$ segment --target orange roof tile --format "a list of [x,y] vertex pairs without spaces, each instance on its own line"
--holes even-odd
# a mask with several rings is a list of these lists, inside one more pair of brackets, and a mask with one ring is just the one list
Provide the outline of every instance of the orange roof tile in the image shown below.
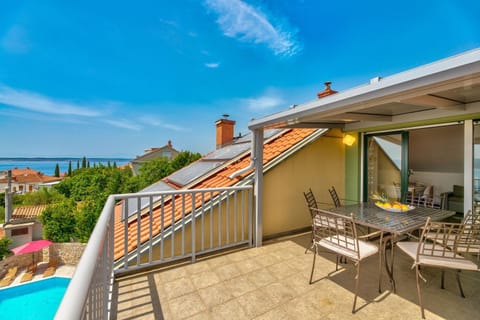
[[[12,181],[19,183],[42,183],[55,181],[59,181],[63,178],[57,177],[47,176],[40,172],[29,168],[19,169],[15,167],[12,171]],[[6,182],[8,178],[0,179],[0,182]]]
[[28,219],[37,218],[43,211],[47,206],[48,205],[35,205],[33,206],[24,206],[15,208],[12,215],[12,220],[23,219]]
[[[188,188],[193,189],[219,187],[229,187],[234,185],[253,172],[253,169],[234,179],[228,177],[233,173],[248,166],[250,162],[250,154],[248,153],[239,160],[228,165],[212,174],[206,176],[198,183]],[[264,165],[272,160],[309,136],[314,133],[317,129],[290,129],[284,131],[283,135],[277,137],[264,144],[264,157],[263,161]],[[121,217],[121,204],[115,208],[114,257],[116,261],[124,255],[124,245],[125,227]],[[128,252],[135,249],[138,241],[137,234],[138,223],[136,219],[128,224]],[[193,204],[189,196],[184,199],[180,197],[176,197],[173,203],[175,210],[175,222],[181,218],[181,209],[184,201],[185,208],[191,208]],[[150,215],[143,215],[140,221],[140,242],[143,243],[149,240],[149,225]],[[152,228],[152,235],[155,236],[160,233],[160,215],[161,211],[159,206],[153,208],[152,219],[153,223]],[[169,215],[164,218],[164,228],[169,227],[172,222],[172,217]],[[196,195],[194,206],[199,207],[202,203],[201,194]],[[164,202],[164,211],[172,210],[172,201]],[[210,195],[205,193],[203,201],[206,202],[210,200]],[[163,181],[168,181],[168,177]],[[170,184],[177,189],[174,185]]]

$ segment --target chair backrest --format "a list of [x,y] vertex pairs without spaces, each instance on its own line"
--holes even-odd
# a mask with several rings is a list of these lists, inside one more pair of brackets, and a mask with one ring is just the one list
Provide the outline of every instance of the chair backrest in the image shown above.
[[336,208],[341,206],[341,203],[337,193],[334,186],[332,186],[332,188],[328,190],[331,196],[333,202]]
[[309,188],[310,189],[306,192],[303,192],[306,202],[312,218],[313,220],[314,212],[312,212],[311,208],[318,208],[317,202],[313,193],[311,189]]
[[469,210],[462,223],[464,225],[461,239],[460,240],[459,246],[457,250],[460,252],[468,252],[476,254],[480,254],[480,214],[474,213],[470,210]]
[[478,213],[473,213],[470,209],[465,216],[462,222],[462,223],[466,225],[466,228],[469,228],[469,226],[477,224],[480,224],[480,214]]
[[417,261],[419,261],[419,257],[422,256],[449,259],[465,259],[460,254],[470,253],[477,254],[480,247],[480,224],[474,224],[469,227],[464,223],[433,222],[429,216],[420,239],[420,244],[417,251]]
[[349,256],[360,258],[359,245],[353,212],[350,217],[320,209],[311,209],[315,214],[313,220],[313,227],[314,241],[328,244],[329,247],[337,249],[340,251],[350,253]]

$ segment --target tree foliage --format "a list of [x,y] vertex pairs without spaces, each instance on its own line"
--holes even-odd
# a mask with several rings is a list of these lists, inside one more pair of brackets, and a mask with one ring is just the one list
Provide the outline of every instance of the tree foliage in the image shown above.
[[76,207],[75,202],[69,199],[55,204],[49,205],[42,213],[39,217],[40,222],[43,224],[43,235],[45,239],[48,239],[54,242],[70,242],[74,237],[75,227],[76,223],[74,214]]
[[35,205],[50,204],[59,202],[64,201],[66,197],[57,190],[53,188],[49,189],[42,187],[41,189],[35,192],[30,192],[20,195],[14,195],[14,206],[24,205],[22,206],[31,205]]
[[5,237],[0,239],[0,260],[1,260],[5,257],[11,254],[11,252],[8,248],[8,247],[12,242],[13,241],[9,238],[8,238]]
[[54,192],[45,190],[36,197],[36,202],[32,199],[23,199],[21,203],[41,204],[38,202],[51,203],[57,203],[47,207],[40,217],[44,227],[44,236],[50,240],[59,242],[68,241],[72,238],[85,243],[91,234],[107,198],[111,194],[130,193],[137,192],[201,157],[200,154],[182,150],[171,162],[166,158],[161,158],[141,164],[139,176],[133,176],[130,169],[118,169],[116,163],[104,165],[100,163],[91,167],[87,164],[87,158],[83,158],[81,168],[72,171],[71,175],[55,186]]
[[54,176],[56,177],[60,177],[60,168],[58,163],[57,163],[54,170]]
[[174,172],[201,158],[201,155],[198,153],[193,153],[189,151],[181,151],[171,162],[172,172]]

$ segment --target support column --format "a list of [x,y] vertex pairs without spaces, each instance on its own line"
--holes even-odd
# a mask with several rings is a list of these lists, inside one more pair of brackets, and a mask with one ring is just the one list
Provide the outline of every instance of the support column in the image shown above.
[[257,248],[262,246],[263,230],[263,129],[253,129],[254,149],[256,149],[252,151],[255,156],[254,189],[254,210],[255,214],[254,227],[254,244]]
[[464,123],[464,216],[470,210],[472,210],[473,196],[473,120],[465,120]]

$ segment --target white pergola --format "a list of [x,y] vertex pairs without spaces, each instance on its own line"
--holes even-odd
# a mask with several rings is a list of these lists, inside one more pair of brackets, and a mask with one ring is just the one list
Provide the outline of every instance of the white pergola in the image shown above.
[[261,246],[263,233],[262,229],[263,147],[263,130],[269,128],[340,128],[345,131],[375,131],[379,128],[392,127],[404,128],[417,121],[441,123],[445,119],[457,119],[465,121],[464,157],[465,207],[467,211],[472,205],[473,131],[472,118],[480,116],[480,48],[383,78],[378,77],[370,80],[369,84],[357,87],[304,104],[296,106],[284,111],[258,119],[251,120],[248,128],[253,131],[252,160],[255,170],[254,186],[255,200],[255,244]]

